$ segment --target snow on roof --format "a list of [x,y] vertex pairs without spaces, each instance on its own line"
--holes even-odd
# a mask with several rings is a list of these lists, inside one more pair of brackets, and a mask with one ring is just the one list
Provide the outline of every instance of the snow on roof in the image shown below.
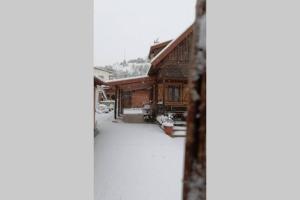
[[148,74],[152,67],[152,65],[155,65],[157,60],[162,59],[170,52],[175,48],[176,48],[177,44],[175,43],[180,43],[191,30],[192,32],[192,28],[194,24],[191,25],[175,39],[173,40],[157,54],[150,62],[151,65],[147,73]]
[[103,71],[110,73],[114,72],[113,71],[103,68],[104,67],[95,66],[94,69],[95,69]]
[[105,81],[94,75],[94,84],[96,82],[98,84],[104,84],[105,82]]
[[143,78],[147,78],[150,76],[146,75],[140,75],[142,76],[138,76],[123,78],[119,79],[107,80],[106,82],[108,83],[122,81],[127,80],[131,80]]
[[152,64],[152,62],[156,60],[165,50],[169,48],[169,46],[171,46],[176,40],[175,39],[173,40],[165,47],[149,62]]
[[154,43],[151,47],[151,49],[156,48],[158,48],[167,44],[171,42],[173,40],[169,40],[167,41],[166,41],[158,43]]
[[95,75],[94,74],[94,78],[99,80],[103,81],[103,80]]

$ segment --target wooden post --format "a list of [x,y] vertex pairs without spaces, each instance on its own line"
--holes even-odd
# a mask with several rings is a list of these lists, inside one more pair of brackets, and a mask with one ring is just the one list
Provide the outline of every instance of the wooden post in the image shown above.
[[94,115],[94,132],[96,129],[96,123],[95,114],[96,110],[95,105],[96,101],[95,103],[95,99],[96,87],[94,82],[94,97],[93,95],[94,99],[93,109]]
[[163,79],[163,105],[165,102],[165,79]]
[[163,79],[163,105],[162,103],[163,108],[163,112],[165,115],[165,94],[166,96],[165,91],[166,93],[165,88],[165,79]]
[[156,116],[157,110],[156,108],[157,104],[157,96],[156,92],[157,86],[155,82],[153,85],[153,92],[152,90],[153,94],[152,103],[151,109],[152,107],[152,113],[153,111],[152,116],[155,117]]
[[124,108],[123,103],[123,97],[122,99],[123,94],[123,90],[120,90],[120,114],[123,114],[123,106]]
[[114,108],[114,119],[117,119],[117,107],[118,95],[117,97],[118,93],[117,95],[118,88],[119,87],[115,86],[115,101],[114,105],[115,103]]
[[206,0],[198,0],[196,8],[196,22],[194,28],[194,39],[192,51],[192,63],[189,83],[189,87],[191,90],[191,96],[188,110],[187,129],[187,133],[185,155],[184,183],[183,190],[183,200],[193,199],[202,200],[206,200]]
[[118,91],[118,118],[120,115],[120,109],[121,97],[121,93],[119,88]]

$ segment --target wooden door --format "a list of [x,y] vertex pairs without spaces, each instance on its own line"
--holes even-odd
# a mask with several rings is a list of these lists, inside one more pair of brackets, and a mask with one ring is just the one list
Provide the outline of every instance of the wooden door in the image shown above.
[[131,92],[123,92],[121,101],[122,103],[122,107],[125,108],[131,108],[132,104],[131,103]]

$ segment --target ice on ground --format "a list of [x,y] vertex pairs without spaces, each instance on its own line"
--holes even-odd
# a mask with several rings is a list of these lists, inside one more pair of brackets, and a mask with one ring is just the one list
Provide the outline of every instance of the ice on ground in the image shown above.
[[181,200],[182,196],[183,161],[184,157],[184,148],[185,138],[172,138],[163,133],[163,131],[158,125],[152,124],[140,124],[112,123],[113,119],[113,112],[106,114],[96,114],[97,124],[100,132],[95,139],[95,144],[94,148],[95,154],[95,200]]

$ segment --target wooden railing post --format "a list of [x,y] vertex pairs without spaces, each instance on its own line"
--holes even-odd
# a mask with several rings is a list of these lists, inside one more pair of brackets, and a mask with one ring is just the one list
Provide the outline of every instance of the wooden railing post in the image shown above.
[[121,104],[121,91],[118,87],[118,93],[117,91],[118,95],[118,114],[117,114],[119,118],[120,114]]
[[117,107],[118,103],[117,105],[118,99],[118,95],[117,90],[118,92],[118,88],[119,87],[115,86],[115,98],[114,113],[114,119],[117,119],[117,109],[118,105]]
[[192,62],[189,84],[191,98],[189,103],[187,123],[187,133],[185,155],[184,181],[183,190],[183,200],[206,200],[206,0],[198,0],[196,7],[196,17],[194,29],[194,39],[192,51]]

